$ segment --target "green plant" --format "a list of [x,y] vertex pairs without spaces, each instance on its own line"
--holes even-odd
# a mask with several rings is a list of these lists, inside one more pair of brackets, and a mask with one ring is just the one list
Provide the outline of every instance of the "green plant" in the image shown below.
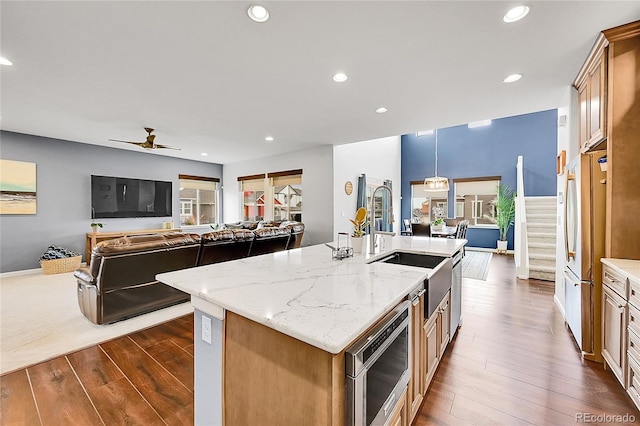
[[431,223],[436,226],[440,226],[440,225],[444,224],[444,219],[440,218],[437,218]]
[[366,218],[367,214],[366,208],[360,207],[356,212],[355,219],[349,219],[354,226],[354,230],[352,236],[355,237],[360,237],[364,235],[364,230],[367,224]]
[[89,225],[93,228],[102,228],[104,224],[100,223],[93,222]]
[[493,215],[485,215],[485,217],[497,225],[499,230],[499,237],[501,241],[506,241],[507,237],[507,233],[510,227],[514,223],[515,217],[515,193],[507,184],[499,184],[496,189],[496,196],[491,203],[494,207],[495,211]]

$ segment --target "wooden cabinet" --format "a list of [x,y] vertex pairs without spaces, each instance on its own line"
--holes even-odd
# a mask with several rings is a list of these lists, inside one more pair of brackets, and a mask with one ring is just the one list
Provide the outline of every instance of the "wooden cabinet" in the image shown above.
[[576,78],[574,85],[578,92],[579,129],[580,147],[581,152],[606,149],[607,160],[605,230],[605,257],[635,259],[640,251],[640,226],[629,226],[636,223],[636,216],[640,208],[640,197],[636,196],[640,173],[637,160],[640,156],[639,122],[640,112],[640,79],[637,74],[640,61],[640,20],[628,24],[602,31],[597,41]]
[[405,390],[400,398],[396,404],[393,412],[386,423],[386,426],[409,426],[409,420],[407,406],[407,390]]
[[411,348],[412,355],[411,359],[412,373],[408,391],[408,407],[410,410],[410,418],[413,419],[417,413],[422,403],[424,391],[424,371],[423,356],[425,344],[423,336],[424,304],[424,290],[422,290],[419,296],[412,301]]
[[604,285],[602,299],[602,355],[606,363],[623,386],[626,385],[625,373],[626,363],[626,339],[627,341],[626,328],[627,302],[619,295],[606,285]]
[[580,129],[579,134],[581,151],[586,151],[598,145],[606,136],[607,117],[606,112],[607,79],[606,70],[608,41],[601,36],[584,65],[574,84],[578,92]]
[[426,321],[423,328],[424,344],[424,350],[423,354],[424,358],[423,364],[425,369],[424,372],[424,390],[426,392],[449,342],[450,318],[450,293],[447,293],[438,307],[430,317]]
[[450,292],[444,298],[439,307],[437,311],[438,313],[438,333],[439,355],[441,359],[447,347],[450,340],[450,315],[451,311],[450,306]]

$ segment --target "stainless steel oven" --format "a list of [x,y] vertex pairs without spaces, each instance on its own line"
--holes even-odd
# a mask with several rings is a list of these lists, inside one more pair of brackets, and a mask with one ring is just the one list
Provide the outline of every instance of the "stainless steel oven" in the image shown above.
[[410,301],[405,301],[396,307],[362,338],[346,350],[346,425],[381,425],[385,423],[410,379]]

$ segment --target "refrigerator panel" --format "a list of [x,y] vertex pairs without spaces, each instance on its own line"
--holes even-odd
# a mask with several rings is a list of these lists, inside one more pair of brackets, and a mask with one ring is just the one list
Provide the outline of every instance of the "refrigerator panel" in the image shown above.
[[584,279],[582,272],[581,250],[582,244],[581,215],[581,196],[580,192],[581,186],[581,175],[581,164],[580,157],[576,157],[569,162],[566,169],[566,188],[565,192],[566,196],[565,209],[565,256],[566,262],[565,266],[580,280]]

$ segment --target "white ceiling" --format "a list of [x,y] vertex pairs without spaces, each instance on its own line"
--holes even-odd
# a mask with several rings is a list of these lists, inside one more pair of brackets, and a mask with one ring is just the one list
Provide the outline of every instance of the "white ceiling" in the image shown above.
[[[144,141],[144,126],[156,128],[156,143],[182,147],[181,151],[157,150],[153,153],[224,164],[322,145],[348,143],[558,107],[601,30],[640,19],[640,1],[526,1],[532,10],[524,20],[511,24],[502,23],[502,17],[515,1],[305,1],[259,2],[269,8],[272,19],[260,25],[247,19],[247,1],[83,1],[1,1],[1,55],[13,61],[14,67],[1,66],[1,129],[123,149],[142,150],[136,146],[109,142],[108,138]],[[501,83],[504,76],[516,72],[524,74],[524,79],[512,84]],[[333,83],[332,74],[343,70],[350,77],[344,84]],[[373,112],[380,105],[389,109],[384,115]],[[276,139],[269,144],[263,139],[269,134]]]

